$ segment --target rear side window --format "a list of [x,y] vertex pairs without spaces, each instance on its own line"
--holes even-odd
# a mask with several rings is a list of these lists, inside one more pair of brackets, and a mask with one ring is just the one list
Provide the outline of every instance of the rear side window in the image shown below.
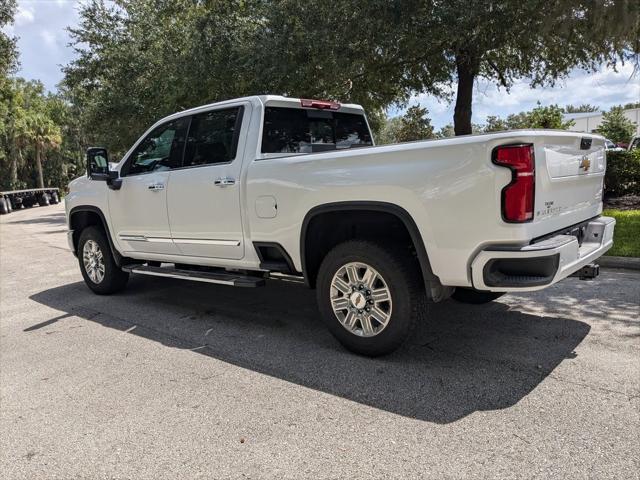
[[229,109],[210,111],[194,115],[191,121],[185,150],[183,166],[187,167],[211,164],[227,163],[235,159],[237,147],[237,139],[241,122],[242,112],[242,106]]
[[372,141],[370,133],[363,115],[319,110],[276,107],[266,107],[265,112],[261,153],[309,153],[340,149],[344,149],[372,145]]

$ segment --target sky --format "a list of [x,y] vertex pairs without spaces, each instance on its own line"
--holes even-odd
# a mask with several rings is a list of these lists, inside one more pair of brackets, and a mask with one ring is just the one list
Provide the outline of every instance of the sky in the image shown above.
[[[474,94],[473,119],[474,123],[483,123],[488,114],[505,117],[509,114],[532,109],[540,101],[543,105],[554,104],[560,105],[589,103],[605,110],[614,105],[640,101],[640,76],[633,76],[633,66],[628,64],[615,71],[603,67],[594,74],[576,70],[566,79],[560,81],[553,87],[531,89],[526,80],[518,82],[508,92],[492,83],[477,81]],[[20,38],[18,43],[21,66],[18,75],[28,79],[40,79],[48,90],[55,91],[57,83],[62,79],[61,67],[73,60],[74,52],[69,46],[70,39],[65,27],[77,25],[79,19],[78,10],[79,0],[19,0],[15,24],[4,30]],[[427,95],[418,95],[411,99],[409,106],[419,104],[429,110],[433,125],[438,128],[453,122],[453,104]],[[402,112],[392,108],[389,113],[394,116]]]

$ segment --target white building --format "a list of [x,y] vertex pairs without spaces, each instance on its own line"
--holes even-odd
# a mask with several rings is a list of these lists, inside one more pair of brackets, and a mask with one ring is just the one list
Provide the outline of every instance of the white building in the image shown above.
[[[579,132],[583,132],[594,133],[602,121],[602,112],[588,112],[584,113],[571,113],[563,114],[563,119],[565,122],[569,120],[574,120],[574,125],[568,130]],[[640,108],[624,110],[624,113],[627,118],[636,124],[636,135],[640,135]]]

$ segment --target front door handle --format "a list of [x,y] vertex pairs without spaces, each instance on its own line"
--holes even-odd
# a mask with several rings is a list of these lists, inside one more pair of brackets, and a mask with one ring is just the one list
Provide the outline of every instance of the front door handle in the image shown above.
[[160,183],[154,183],[156,184],[152,184],[148,185],[148,189],[152,191],[157,191],[164,190],[165,186],[164,184]]
[[219,177],[221,178],[217,178],[214,182],[214,185],[222,187],[228,186],[235,185],[235,179],[230,177]]

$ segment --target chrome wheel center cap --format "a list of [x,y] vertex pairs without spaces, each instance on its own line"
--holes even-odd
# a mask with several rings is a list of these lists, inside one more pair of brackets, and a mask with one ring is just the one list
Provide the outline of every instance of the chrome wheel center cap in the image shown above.
[[365,307],[367,302],[365,296],[360,292],[353,292],[350,296],[350,303],[356,308],[361,309]]

